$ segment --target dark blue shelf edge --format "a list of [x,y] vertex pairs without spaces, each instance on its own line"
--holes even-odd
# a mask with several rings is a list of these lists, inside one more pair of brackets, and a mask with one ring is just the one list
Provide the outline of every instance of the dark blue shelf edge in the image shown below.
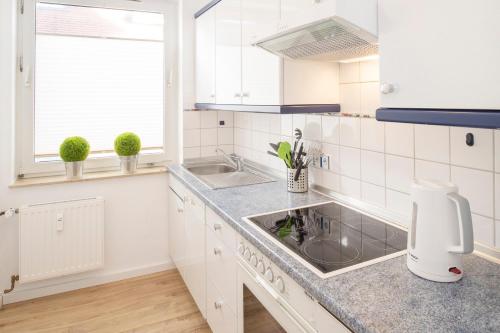
[[217,110],[224,111],[247,112],[265,113],[284,114],[296,114],[319,113],[336,113],[340,112],[340,104],[319,104],[297,105],[251,105],[229,104],[196,103],[194,108],[201,110]]
[[209,10],[221,1],[223,0],[213,0],[199,10],[194,14],[194,17],[197,18]]
[[379,108],[376,112],[376,119],[380,121],[408,123],[436,125],[453,126],[495,129],[500,128],[500,110],[487,110],[465,109],[445,109],[391,108]]

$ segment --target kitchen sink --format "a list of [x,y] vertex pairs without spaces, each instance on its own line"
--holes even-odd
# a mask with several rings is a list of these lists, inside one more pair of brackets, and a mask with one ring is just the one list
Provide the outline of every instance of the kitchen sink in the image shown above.
[[200,161],[195,162],[185,162],[183,165],[187,170],[212,189],[217,189],[251,185],[271,182],[276,181],[261,171],[246,165],[244,166],[243,170],[238,170],[233,166],[226,162]]

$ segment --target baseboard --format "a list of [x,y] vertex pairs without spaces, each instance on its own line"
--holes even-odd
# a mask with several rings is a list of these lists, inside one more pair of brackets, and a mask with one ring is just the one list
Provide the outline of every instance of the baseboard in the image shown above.
[[167,270],[174,269],[175,267],[172,261],[159,263],[145,266],[131,268],[126,270],[102,273],[96,270],[95,274],[82,277],[73,277],[68,280],[67,278],[62,281],[53,281],[55,282],[45,281],[44,285],[36,284],[29,284],[18,286],[10,293],[3,295],[3,305],[56,294],[84,288],[135,277],[159,272]]

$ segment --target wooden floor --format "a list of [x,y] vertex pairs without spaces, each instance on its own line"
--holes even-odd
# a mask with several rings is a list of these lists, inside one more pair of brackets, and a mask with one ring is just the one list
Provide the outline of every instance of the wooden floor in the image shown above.
[[188,291],[179,274],[176,270],[164,272],[146,276],[46,297],[24,302],[7,305],[0,312],[0,332],[5,333],[52,332],[63,333],[110,332],[115,333],[122,332],[133,333],[187,332],[206,333],[211,332]]

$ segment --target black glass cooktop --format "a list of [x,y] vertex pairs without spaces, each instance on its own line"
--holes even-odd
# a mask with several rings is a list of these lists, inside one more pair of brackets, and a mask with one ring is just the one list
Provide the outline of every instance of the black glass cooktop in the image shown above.
[[322,272],[327,273],[391,254],[407,249],[407,232],[405,231],[336,203],[329,203],[321,205],[252,217],[250,220],[267,233]]

